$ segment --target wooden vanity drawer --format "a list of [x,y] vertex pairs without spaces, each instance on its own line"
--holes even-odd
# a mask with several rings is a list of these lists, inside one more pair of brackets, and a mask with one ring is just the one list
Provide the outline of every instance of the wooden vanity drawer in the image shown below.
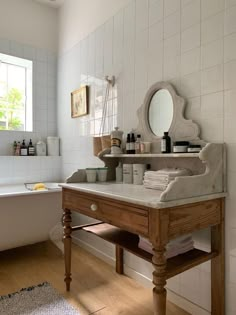
[[[96,203],[93,198],[84,197],[83,194],[72,191],[67,191],[66,189],[63,195],[63,209],[67,208],[68,209],[77,211],[87,215],[93,217],[97,218],[99,207],[99,201],[96,200]],[[96,209],[92,207],[94,206],[92,205],[96,205]]]
[[134,207],[130,205],[124,205],[119,203],[113,202],[109,202],[105,201],[100,203],[99,211],[102,217],[106,219],[106,222],[117,226],[125,229],[134,233],[139,234],[148,235],[148,211],[144,209]]
[[136,207],[126,203],[122,203],[114,201],[115,200],[110,201],[100,198],[96,196],[92,197],[82,193],[65,190],[63,194],[63,208],[65,208],[77,211],[83,214],[125,229],[134,233],[145,235],[148,235],[148,210],[141,208]]

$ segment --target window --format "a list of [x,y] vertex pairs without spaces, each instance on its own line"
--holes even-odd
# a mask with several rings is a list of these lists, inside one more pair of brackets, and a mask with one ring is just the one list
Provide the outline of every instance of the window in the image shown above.
[[24,59],[3,54],[0,53],[0,130],[11,130],[28,131],[32,131],[32,69],[32,61]]

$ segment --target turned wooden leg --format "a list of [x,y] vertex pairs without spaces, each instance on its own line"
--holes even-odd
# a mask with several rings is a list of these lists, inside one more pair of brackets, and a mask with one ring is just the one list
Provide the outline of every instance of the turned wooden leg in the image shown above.
[[64,280],[66,284],[66,290],[69,291],[70,289],[70,282],[72,281],[71,274],[71,230],[72,232],[71,223],[71,212],[69,209],[65,209],[63,213],[63,219],[64,237],[63,235],[64,243],[64,251],[65,271],[65,276]]
[[165,287],[166,283],[166,264],[165,249],[164,247],[160,247],[158,248],[154,248],[153,251],[153,260],[152,258],[153,265],[155,269],[153,273],[153,283],[155,286],[153,290],[154,313],[156,315],[166,315],[166,291]]
[[123,274],[123,248],[118,245],[116,245],[116,272],[119,274]]
[[212,251],[218,251],[219,255],[211,260],[211,300],[212,306],[211,304],[212,315],[225,315],[225,268],[224,241],[225,237],[224,220],[224,201],[222,201],[221,222],[219,225],[211,227],[211,247]]

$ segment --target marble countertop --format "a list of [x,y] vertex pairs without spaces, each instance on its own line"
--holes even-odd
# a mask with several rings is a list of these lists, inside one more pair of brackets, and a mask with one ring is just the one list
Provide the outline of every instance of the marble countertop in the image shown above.
[[162,191],[155,190],[151,189],[147,189],[142,185],[138,185],[118,183],[114,182],[94,183],[86,183],[76,183],[60,184],[61,187],[75,190],[87,193],[90,193],[99,196],[127,202],[135,204],[158,209],[181,205],[191,203],[214,199],[226,196],[226,193],[221,193],[206,195],[204,195],[197,197],[182,199],[173,200],[171,201],[161,202],[160,198]]

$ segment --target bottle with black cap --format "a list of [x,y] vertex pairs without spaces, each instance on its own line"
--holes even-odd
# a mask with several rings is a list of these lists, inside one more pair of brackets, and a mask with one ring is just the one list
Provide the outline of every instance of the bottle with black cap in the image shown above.
[[130,142],[131,138],[130,140],[130,135],[128,132],[127,136],[126,147],[126,153],[129,154],[130,154]]
[[164,153],[171,153],[171,139],[168,134],[168,132],[164,132],[164,135],[161,140],[161,152]]
[[30,139],[28,147],[28,155],[30,156],[34,156],[35,154],[35,148],[32,143],[32,140]]
[[20,148],[20,155],[23,156],[27,156],[28,154],[27,145],[26,147],[25,140],[23,140]]
[[130,154],[135,154],[135,138],[134,133],[131,133],[130,146]]

